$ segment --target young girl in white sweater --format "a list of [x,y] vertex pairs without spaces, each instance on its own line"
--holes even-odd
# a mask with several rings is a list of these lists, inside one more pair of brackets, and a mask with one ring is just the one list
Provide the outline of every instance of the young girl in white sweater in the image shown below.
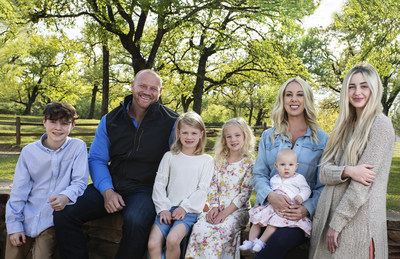
[[207,194],[210,184],[213,171],[213,160],[210,155],[204,154],[204,150],[206,142],[205,126],[200,116],[194,112],[188,112],[181,115],[177,120],[175,132],[175,140],[170,151],[166,153],[161,161],[154,184],[152,197],[156,209],[157,215],[149,237],[148,246],[149,253],[151,258],[161,258],[163,245],[166,241],[166,258],[179,258],[180,254],[180,244],[183,238],[189,233],[191,228],[196,221],[206,202]]

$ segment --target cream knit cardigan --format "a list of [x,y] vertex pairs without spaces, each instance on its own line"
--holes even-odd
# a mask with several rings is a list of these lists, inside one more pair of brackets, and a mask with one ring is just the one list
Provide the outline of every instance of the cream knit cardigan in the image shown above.
[[[357,164],[370,164],[374,165],[373,171],[377,174],[374,182],[369,186],[365,186],[360,183],[350,179],[340,179],[344,168],[344,157],[342,157],[340,165],[328,164],[321,167],[320,180],[326,185],[319,199],[317,208],[313,220],[313,225],[309,258],[323,259],[328,258],[339,258],[364,259],[368,258],[370,242],[372,238],[375,246],[375,259],[383,259],[388,257],[388,252],[386,218],[386,196],[388,177],[393,153],[395,138],[394,130],[390,120],[382,114],[378,114],[375,119],[370,131],[367,144]],[[334,254],[330,254],[326,247],[326,234],[329,227],[339,232],[338,243],[339,247]]]

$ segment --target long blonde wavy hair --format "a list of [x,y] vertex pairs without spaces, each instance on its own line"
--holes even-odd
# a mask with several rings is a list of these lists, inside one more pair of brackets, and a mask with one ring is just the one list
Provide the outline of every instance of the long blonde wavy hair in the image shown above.
[[[322,157],[322,164],[325,164],[330,161],[336,164],[340,164],[340,159],[344,153],[345,165],[356,166],[359,159],[367,143],[370,130],[375,118],[382,110],[381,101],[383,87],[378,73],[374,67],[367,63],[356,65],[349,70],[344,79],[340,95],[339,114]],[[349,84],[352,76],[357,73],[362,73],[370,89],[371,93],[369,99],[362,112],[358,121],[357,125],[355,125],[357,118],[356,109],[349,103]]]
[[214,160],[217,165],[222,163],[226,159],[230,156],[230,151],[227,145],[225,131],[228,127],[233,126],[237,126],[242,130],[244,137],[244,144],[241,150],[242,156],[254,161],[255,157],[255,142],[256,144],[255,138],[251,129],[243,118],[237,117],[238,118],[233,118],[227,121],[223,126],[215,145],[214,149],[215,155]]
[[277,134],[282,137],[287,136],[291,141],[291,136],[289,132],[289,126],[288,115],[284,107],[284,98],[285,90],[288,84],[292,82],[296,82],[300,84],[302,88],[304,93],[304,97],[305,101],[304,106],[305,107],[304,112],[305,121],[312,131],[311,136],[311,141],[314,143],[318,143],[318,130],[319,128],[316,117],[316,113],[314,105],[314,99],[311,87],[308,83],[299,77],[295,77],[297,78],[292,78],[283,83],[278,92],[278,95],[271,113],[271,117],[272,123],[275,128],[275,131],[271,133],[270,137],[273,142],[274,140],[274,135]]
[[179,116],[177,120],[174,134],[175,138],[174,142],[171,146],[171,151],[173,154],[177,154],[182,151],[182,144],[180,140],[179,133],[180,130],[182,126],[182,124],[188,125],[197,129],[201,131],[202,133],[201,139],[199,141],[197,145],[195,150],[194,155],[201,155],[204,153],[206,142],[206,128],[204,123],[200,115],[193,111],[189,111]]

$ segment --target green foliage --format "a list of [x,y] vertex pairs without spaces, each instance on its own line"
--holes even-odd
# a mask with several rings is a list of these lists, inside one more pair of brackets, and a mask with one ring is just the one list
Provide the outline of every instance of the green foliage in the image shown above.
[[204,109],[203,107],[202,117],[205,123],[209,125],[221,125],[226,121],[233,117],[231,112],[227,109],[223,105],[219,104],[210,98],[206,100],[203,104]]
[[399,76],[400,62],[399,46],[400,40],[400,2],[396,0],[369,0],[365,1],[353,0],[346,1],[342,11],[335,14],[333,23],[327,30],[315,29],[311,29],[303,39],[301,55],[307,66],[315,76],[318,86],[329,88],[335,91],[339,91],[345,74],[353,66],[358,63],[367,62],[375,66],[381,78],[383,85],[383,96],[382,100],[383,112],[387,115],[392,107],[400,91],[400,80]]
[[320,110],[318,113],[317,121],[320,128],[329,135],[332,131],[335,124],[336,120],[338,116],[338,111],[332,110]]
[[38,35],[34,33],[29,33],[25,34],[21,34],[16,38],[7,42],[0,51],[2,53],[0,61],[0,80],[9,86],[1,94],[0,99],[12,101],[25,107],[24,114],[30,114],[35,105],[41,107],[42,105],[51,101],[68,101],[73,103],[78,96],[77,94],[80,90],[81,85],[76,80],[76,71],[72,68],[76,61],[73,52],[73,43],[64,37]]
[[335,98],[331,96],[326,98],[325,98],[320,101],[318,106],[320,107],[316,110],[318,110],[317,121],[321,129],[325,131],[329,136],[332,131],[339,113],[338,100],[338,96]]

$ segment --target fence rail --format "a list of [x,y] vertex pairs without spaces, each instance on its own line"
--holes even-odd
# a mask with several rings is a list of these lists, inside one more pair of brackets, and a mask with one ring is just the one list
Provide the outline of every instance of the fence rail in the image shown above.
[[[40,136],[44,133],[37,133],[33,132],[29,133],[22,133],[21,130],[21,126],[43,126],[43,124],[42,123],[22,122],[21,121],[21,117],[16,117],[16,121],[14,122],[10,122],[0,121],[0,125],[13,126],[15,126],[15,133],[1,132],[0,131],[0,136],[15,136],[16,138],[16,145],[21,145],[21,138],[24,136]],[[99,124],[97,123],[80,123],[82,124],[77,123],[75,126],[75,129],[93,131],[91,132],[80,132],[78,133],[72,132],[68,135],[71,136],[94,136],[95,134],[95,130],[91,129],[85,129],[80,127],[92,126],[96,126]]]
[[[7,136],[16,137],[16,145],[21,145],[21,138],[24,136],[40,136],[44,133],[37,133],[33,132],[29,133],[21,133],[21,126],[43,126],[43,123],[21,122],[21,117],[17,117],[15,122],[4,121],[0,121],[0,125],[15,126],[15,133],[4,132],[0,132],[0,136]],[[88,129],[83,127],[93,126],[97,126],[99,123],[76,123],[75,128],[81,131],[91,131],[89,132],[72,132],[68,135],[77,137],[82,136],[95,136],[95,129]],[[221,129],[221,126],[211,126],[213,125],[205,127],[207,128],[207,136],[213,137],[217,135]],[[250,127],[253,129],[255,135],[260,135],[264,130],[268,128],[268,126],[264,125],[262,126],[254,126]]]

